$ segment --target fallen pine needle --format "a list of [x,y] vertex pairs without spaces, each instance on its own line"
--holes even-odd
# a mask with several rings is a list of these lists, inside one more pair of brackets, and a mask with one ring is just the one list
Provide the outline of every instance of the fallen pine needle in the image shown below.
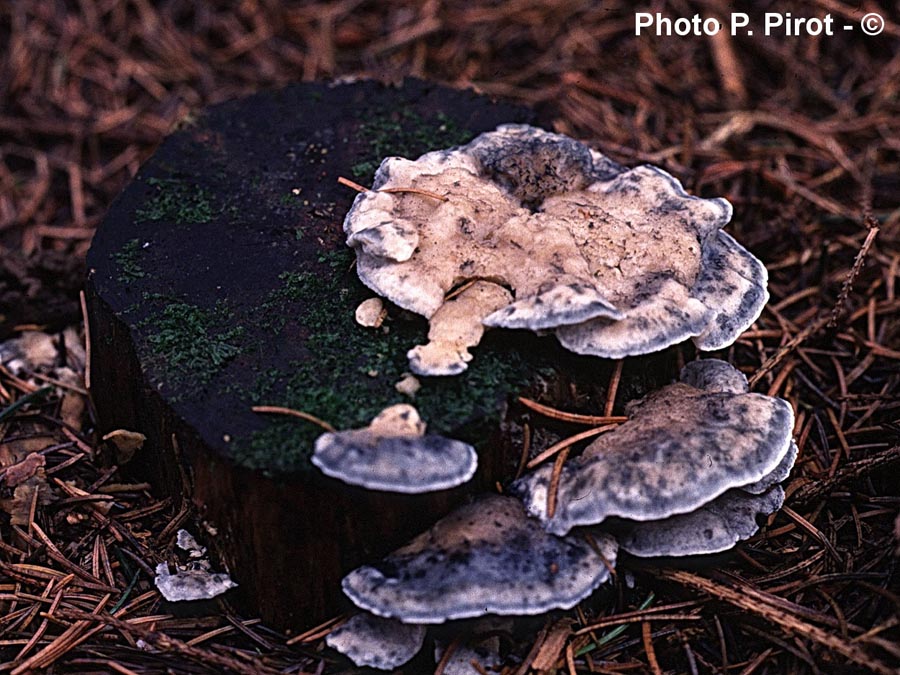
[[378,190],[378,192],[393,193],[411,193],[429,197],[439,201],[445,202],[449,199],[445,196],[439,195],[435,193],[421,189],[409,187],[396,187],[394,188],[387,188]]
[[572,447],[566,447],[557,457],[554,464],[548,488],[547,497],[547,518],[552,519],[555,513],[556,508],[559,484],[563,467]]
[[642,635],[642,639],[649,666],[654,675],[662,675],[662,671],[659,665],[653,645],[651,631],[651,625],[649,621],[645,621],[641,623]]
[[327,422],[319,418],[307,413],[289,408],[277,406],[254,406],[250,409],[254,412],[262,413],[279,414],[297,417],[306,421],[314,423],[329,432],[336,432],[335,428]]
[[286,644],[291,645],[299,643],[313,642],[327,635],[350,618],[350,614],[343,614],[331,618],[320,624],[302,633],[292,637],[286,641]]
[[629,420],[624,416],[596,416],[565,412],[523,397],[518,397],[519,402],[528,408],[545,416],[561,421],[589,425],[618,424]]
[[[582,656],[589,653],[610,642],[626,631],[627,623],[622,623],[611,631],[605,634],[595,641],[584,646],[576,652],[575,656]],[[652,590],[643,602],[638,606],[638,611],[647,609],[651,604],[655,598],[655,594]]]
[[613,429],[617,427],[617,424],[609,424],[581,432],[558,442],[546,449],[527,463],[526,467],[530,469],[536,466],[557,453],[584,439],[592,437]]
[[[410,193],[425,196],[443,202],[449,201],[447,197],[422,189],[411,187],[394,187],[377,190],[377,192],[392,193]],[[373,191],[344,177],[338,177],[337,182],[359,192],[363,193]]]
[[350,188],[362,193],[370,191],[369,189],[344,177],[338,177],[337,182]]
[[785,609],[783,599],[753,588],[747,584],[737,586],[727,585],[684,570],[661,569],[654,574],[659,578],[675,582],[702,592],[779,626],[782,630],[791,635],[802,636],[838,654],[878,675],[896,675],[896,670],[879,660],[869,655],[860,644],[849,638],[829,632],[804,620],[796,614]]

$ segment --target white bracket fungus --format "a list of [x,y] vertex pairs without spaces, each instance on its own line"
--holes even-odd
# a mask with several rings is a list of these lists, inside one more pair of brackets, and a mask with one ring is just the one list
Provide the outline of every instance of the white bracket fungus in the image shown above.
[[211,599],[238,585],[225,573],[216,573],[211,571],[209,562],[206,556],[207,549],[199,544],[188,531],[181,529],[177,532],[176,545],[189,555],[191,562],[187,565],[177,565],[175,574],[170,574],[167,562],[163,562],[157,565],[154,583],[165,599],[171,602]]
[[317,438],[311,461],[327,475],[351,484],[371,489],[410,494],[437,491],[457,486],[471,479],[477,467],[477,455],[473,447],[463,442],[436,435],[425,435],[426,426],[413,406],[406,404],[398,404],[385,409],[374,418],[367,428],[326,433]]
[[402,623],[396,620],[383,618],[366,613],[361,613],[353,616],[347,621],[328,634],[325,640],[327,645],[345,655],[356,665],[362,667],[370,667],[383,670],[392,670],[411,660],[422,649],[426,632],[426,626]]
[[595,525],[612,516],[639,521],[653,521],[696,510],[731,488],[746,486],[758,492],[766,489],[785,476],[796,454],[791,437],[794,423],[793,408],[784,400],[753,393],[734,393],[737,372],[728,375],[720,361],[704,360],[685,369],[684,378],[710,387],[702,390],[683,382],[667,386],[629,405],[630,420],[591,443],[580,456],[564,465],[558,485],[556,513],[549,519],[546,505],[552,467],[546,465],[513,483],[513,491],[522,497],[528,512],[542,519],[550,533],[564,534],[577,525]]
[[607,564],[615,564],[617,547],[613,539],[604,535],[597,540],[603,559],[583,539],[572,536],[563,538],[547,533],[538,521],[528,518],[520,502],[516,498],[492,495],[457,510],[436,523],[431,529],[378,563],[358,568],[345,577],[342,585],[345,593],[357,606],[380,616],[395,618],[407,623],[430,624],[488,614],[509,615],[534,615],[553,609],[570,609],[610,577]]
[[427,344],[414,347],[408,354],[410,369],[418,375],[454,375],[463,372],[472,358],[468,348],[478,345],[485,330],[481,317],[509,304],[513,296],[504,288],[494,283],[476,280],[472,285],[442,305],[431,317]]
[[167,563],[163,562],[156,566],[156,575],[154,579],[154,584],[166,600],[171,602],[180,601],[207,600],[215,597],[238,585],[225,573],[215,573],[205,568],[191,569],[180,569],[170,575]]
[[[357,271],[364,284],[401,307],[431,319],[436,345],[412,350],[413,369],[420,374],[452,374],[465,370],[468,352],[481,336],[472,330],[473,324],[554,332],[564,347],[579,353],[614,358],[653,352],[691,337],[701,349],[719,349],[733,342],[758,316],[767,299],[767,273],[761,262],[721,230],[730,220],[733,207],[724,199],[702,199],[688,195],[676,179],[653,165],[626,169],[571,138],[522,125],[504,125],[461,147],[429,153],[414,161],[396,157],[385,158],[376,174],[373,190],[358,195],[343,224],[348,244],[357,250]],[[479,281],[479,299],[457,298],[454,311],[447,293],[472,279]]]

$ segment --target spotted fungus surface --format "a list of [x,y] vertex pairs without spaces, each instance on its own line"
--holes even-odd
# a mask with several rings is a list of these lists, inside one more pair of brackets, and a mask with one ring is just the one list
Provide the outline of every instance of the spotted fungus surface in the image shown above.
[[345,577],[342,584],[345,594],[359,607],[380,616],[398,619],[406,623],[431,624],[488,614],[511,615],[533,615],[557,608],[569,609],[609,578],[609,566],[615,563],[617,547],[613,539],[603,534],[597,541],[602,557],[578,536],[558,537],[546,532],[538,521],[527,517],[521,503],[513,497],[491,495],[458,509],[438,522],[429,530],[378,563],[357,568]]
[[360,613],[353,616],[326,636],[326,644],[349,658],[357,666],[374,668],[382,670],[392,670],[412,659],[422,649],[427,629],[420,625],[402,623],[396,620],[383,618],[367,613]]
[[781,485],[775,485],[760,494],[751,494],[741,489],[730,490],[708,503],[689,513],[676,515],[661,520],[631,523],[622,534],[616,536],[621,548],[634,555],[642,557],[700,555],[720,552],[732,548],[736,543],[754,535],[758,530],[757,515],[770,515],[782,507],[785,495]]
[[397,404],[387,408],[377,415],[366,428],[325,433],[316,440],[311,462],[327,475],[351,484],[371,489],[410,494],[437,491],[457,486],[471,479],[477,467],[477,455],[473,447],[460,441],[437,435],[425,435],[426,426],[415,408],[408,404]]
[[[343,224],[348,244],[356,249],[359,278],[378,294],[433,321],[428,343],[410,352],[412,371],[425,375],[462,373],[480,334],[474,325],[554,332],[564,347],[579,353],[615,358],[652,352],[692,337],[701,349],[719,349],[733,342],[758,316],[767,299],[767,274],[763,264],[721,229],[731,220],[732,206],[724,199],[703,199],[688,195],[673,176],[650,165],[627,169],[573,139],[529,126],[505,125],[458,148],[431,152],[414,161],[397,157],[385,158],[376,174],[373,189],[358,195]],[[456,296],[450,292],[474,281],[479,282]]]
[[[619,521],[616,527],[616,539],[623,550],[640,557],[701,555],[724,551],[755,534],[759,530],[758,516],[770,515],[781,508],[785,495],[780,483],[788,477],[798,454],[798,447],[792,439],[788,451],[773,471],[758,481],[729,490],[696,510],[655,521]],[[708,376],[717,373],[714,367],[709,369]],[[690,376],[690,370],[686,369],[681,377]],[[719,384],[724,387],[729,378]],[[728,375],[722,368],[719,373]],[[695,362],[690,365],[710,362]]]
[[547,508],[552,466],[546,465],[514,482],[511,490],[522,498],[529,512],[543,521],[550,532],[563,535],[575,526],[599,524],[610,516],[638,521],[654,521],[694,511],[730,489],[745,486],[760,493],[787,475],[796,453],[792,440],[794,417],[791,406],[784,400],[759,394],[732,391],[739,378],[735,372],[729,375],[721,361],[705,360],[685,369],[684,379],[709,387],[704,390],[683,381],[665,387],[626,407],[630,420],[591,443],[580,456],[564,465],[559,479],[556,512],[549,518]]

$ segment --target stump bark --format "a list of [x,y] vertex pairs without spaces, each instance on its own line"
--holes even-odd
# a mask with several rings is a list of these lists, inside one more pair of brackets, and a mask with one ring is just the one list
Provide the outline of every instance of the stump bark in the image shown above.
[[146,434],[148,442],[131,464],[164,494],[180,496],[185,488],[216,535],[211,539],[238,584],[238,603],[275,625],[296,630],[327,618],[340,608],[340,578],[351,569],[391,550],[430,525],[471,492],[488,488],[507,474],[516,461],[497,432],[506,397],[525,386],[530,375],[523,361],[487,344],[465,377],[428,380],[413,401],[432,431],[475,441],[480,454],[477,478],[461,488],[422,495],[397,495],[350,487],[320,474],[308,462],[313,440],[323,430],[302,420],[259,415],[250,410],[254,404],[287,405],[315,415],[342,429],[363,426],[384,406],[408,400],[393,388],[406,369],[406,349],[423,340],[428,327],[419,318],[399,316],[378,332],[355,325],[353,311],[370,294],[355,277],[352,252],[345,247],[341,223],[355,193],[336,182],[341,175],[367,185],[384,155],[411,156],[461,143],[504,122],[532,122],[531,112],[477,95],[411,80],[396,88],[369,82],[340,85],[304,84],[211,107],[183,124],[162,145],[112,207],[92,243],[86,292],[93,353],[91,392],[103,432],[122,427]]

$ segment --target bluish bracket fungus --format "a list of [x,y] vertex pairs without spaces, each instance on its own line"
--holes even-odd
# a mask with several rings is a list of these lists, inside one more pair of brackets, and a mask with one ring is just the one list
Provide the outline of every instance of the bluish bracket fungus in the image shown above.
[[767,299],[765,267],[721,229],[733,215],[731,205],[724,199],[702,199],[688,195],[676,179],[653,165],[626,169],[572,138],[521,125],[504,125],[460,147],[431,152],[414,161],[397,157],[385,158],[376,174],[373,189],[358,195],[343,224],[348,244],[357,250],[357,271],[363,283],[398,306],[431,319],[430,343],[410,351],[411,370],[422,375],[458,374],[464,370],[481,335],[481,325],[555,333],[563,346],[577,353],[616,358],[653,352],[689,338],[706,351],[726,346],[755,321]]
[[426,627],[421,625],[405,624],[397,620],[383,618],[367,613],[360,613],[353,616],[346,622],[330,632],[326,638],[326,644],[351,659],[357,666],[370,667],[383,670],[392,670],[402,665],[414,657],[421,649],[424,643]]
[[380,616],[399,619],[405,623],[430,624],[491,614],[520,616],[539,614],[555,608],[568,609],[590,594],[610,576],[610,566],[615,563],[617,547],[613,539],[603,534],[597,541],[602,557],[580,536],[557,537],[545,531],[537,520],[527,517],[521,503],[513,497],[491,495],[460,508],[436,523],[432,528],[378,563],[361,567],[348,574],[343,581],[344,592],[357,606]]
[[758,531],[757,515],[768,515],[780,509],[785,495],[781,486],[776,484],[760,494],[751,494],[741,489],[732,489],[692,512],[654,521],[634,522],[616,537],[621,548],[636,556],[644,557],[667,556],[685,556],[715,553],[730,549],[739,541],[749,538]]
[[[335,628],[326,636],[326,644],[349,658],[355,665],[383,670],[393,670],[405,664],[417,655],[424,645],[427,631],[427,625],[406,623],[393,619],[380,617],[368,612],[359,612]],[[444,663],[443,674],[448,675],[478,675],[479,671],[470,664],[475,661],[483,667],[492,668],[501,666],[499,632],[509,632],[512,627],[511,618],[488,616],[466,623],[466,632],[471,634],[468,644],[457,644]],[[440,663],[448,647],[439,640],[435,640],[434,647],[435,662]]]
[[[511,490],[522,498],[529,513],[541,519],[550,532],[561,535],[578,525],[596,525],[611,517],[640,521],[657,521],[696,510],[731,489],[746,486],[751,491],[765,491],[788,473],[796,453],[792,438],[794,418],[791,406],[781,399],[739,391],[740,376],[729,372],[722,361],[703,360],[684,369],[681,382],[667,386],[626,407],[630,420],[591,443],[581,455],[564,466],[558,484],[557,508],[550,518],[547,511],[547,496],[552,470],[546,465],[514,483]],[[702,390],[684,380],[704,386]]]
[[[448,645],[439,640],[435,640],[434,660],[437,665],[443,662],[443,675],[481,675],[485,672],[500,672],[503,661],[500,655],[500,633],[511,633],[513,626],[513,619],[508,617],[498,617],[490,616],[475,620],[467,632],[469,638],[463,643],[457,642],[455,646]],[[473,663],[479,664],[480,668],[476,668]],[[452,650],[448,656],[446,650]]]
[[468,481],[474,474],[477,467],[477,455],[473,447],[463,442],[436,435],[425,435],[426,426],[413,406],[406,404],[397,404],[387,408],[374,418],[367,428],[325,433],[317,439],[311,461],[326,474],[350,484],[370,489],[411,494],[436,491],[454,487]]

